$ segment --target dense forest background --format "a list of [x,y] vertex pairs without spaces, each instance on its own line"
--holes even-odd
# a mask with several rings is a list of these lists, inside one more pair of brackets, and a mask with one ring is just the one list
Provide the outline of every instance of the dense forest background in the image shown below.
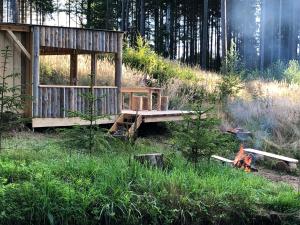
[[[4,22],[14,22],[40,24],[47,24],[48,20],[58,21],[58,25],[119,30],[126,31],[128,43],[133,44],[137,35],[141,35],[148,40],[157,53],[167,58],[179,60],[184,63],[191,65],[199,65],[204,69],[219,70],[222,58],[226,55],[227,50],[234,43],[242,61],[247,69],[263,69],[278,61],[287,62],[292,59],[299,59],[300,54],[299,41],[299,26],[297,13],[300,9],[300,0],[294,0],[170,0],[39,0],[0,0],[0,20]],[[59,13],[64,13],[65,17],[62,21]]]

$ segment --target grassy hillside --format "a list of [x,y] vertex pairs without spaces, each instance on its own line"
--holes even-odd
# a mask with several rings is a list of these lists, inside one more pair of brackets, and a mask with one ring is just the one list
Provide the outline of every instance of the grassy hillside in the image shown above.
[[[166,147],[142,140],[134,146],[115,147],[112,152],[98,152],[90,156],[79,152],[66,150],[61,147],[61,140],[59,136],[28,134],[17,134],[8,139],[5,144],[7,150],[1,152],[0,167],[0,175],[1,179],[0,192],[1,197],[0,206],[1,211],[0,220],[1,225],[22,224],[102,224],[191,224],[273,224],[277,219],[286,224],[295,224],[298,220],[297,213],[300,208],[299,195],[286,185],[282,184],[273,184],[256,175],[212,163],[202,162],[196,167],[186,162],[182,157]],[[166,168],[162,170],[143,166],[132,160],[132,154],[145,152],[163,152],[167,160]]]
[[[220,102],[216,102],[216,108],[219,115],[223,122],[223,129],[230,127],[240,126],[253,132],[255,136],[254,147],[264,150],[275,152],[295,157],[300,158],[300,131],[299,127],[300,123],[300,86],[295,83],[289,83],[284,80],[280,81],[261,79],[247,80],[241,81],[242,90],[234,97],[230,97],[226,103],[221,109]],[[136,51],[132,49],[127,51],[125,55],[126,63],[123,67],[124,72],[123,77],[123,86],[159,85],[166,89],[164,94],[170,96],[170,109],[189,109],[191,101],[204,90],[207,98],[212,97],[216,99],[223,95],[220,91],[220,84],[222,84],[222,75],[211,72],[205,72],[197,68],[193,68],[167,61],[155,55],[151,50],[142,48]],[[42,57],[42,81],[45,83],[68,83],[69,66],[68,57],[64,56],[57,57],[53,56]],[[97,85],[113,85],[114,73],[114,67],[112,63],[109,59],[103,59],[98,62],[98,67]],[[90,72],[89,68],[90,60],[86,55],[79,58],[79,84],[84,85],[88,84],[87,76]],[[291,74],[295,70],[294,66],[286,68],[282,66],[274,66],[265,72],[264,77],[271,74],[287,73]],[[160,79],[163,83],[157,83],[157,76],[163,76],[168,70],[172,71],[167,79]],[[243,71],[243,76],[251,75],[251,72]],[[151,65],[147,60],[148,55],[153,60]],[[181,75],[185,73],[190,74],[190,77]]]

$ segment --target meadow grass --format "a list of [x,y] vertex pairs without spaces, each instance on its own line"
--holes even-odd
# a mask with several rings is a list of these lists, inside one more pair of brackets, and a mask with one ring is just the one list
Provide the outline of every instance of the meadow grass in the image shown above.
[[[159,144],[153,144],[149,145],[148,141],[139,140],[135,147],[125,144],[119,145],[110,152],[96,153],[90,156],[72,150],[72,155],[68,149],[62,149],[59,136],[53,135],[17,134],[5,141],[6,150],[1,151],[0,166],[0,224],[138,224],[258,224],[267,223],[270,212],[279,214],[282,221],[292,224],[296,222],[300,207],[299,195],[290,187],[284,184],[275,184],[253,174],[249,174],[235,169],[204,161],[195,167],[184,160],[182,156],[168,148]],[[166,168],[162,170],[140,165],[131,158],[135,153],[163,152],[167,160]]]
[[[274,81],[258,79],[257,80],[247,81],[243,83],[244,88],[240,92],[237,97],[230,99],[225,107],[216,106],[219,115],[222,120],[224,128],[237,127],[242,127],[249,130],[254,133],[255,138],[253,147],[263,150],[284,154],[300,159],[300,131],[299,127],[300,121],[300,86],[297,84],[289,84],[283,81]],[[190,109],[190,102],[193,100],[197,90],[202,89],[213,95],[219,93],[218,86],[221,81],[221,75],[213,72],[206,72],[196,67],[193,68],[182,65],[180,67],[185,68],[192,73],[197,79],[188,80],[186,79],[173,78],[163,85],[164,91],[164,95],[169,96],[170,104],[170,109]],[[60,82],[68,83],[69,65],[69,56],[45,56],[41,58],[41,62],[44,68],[44,74],[48,70],[48,75],[44,76],[44,82],[56,84]],[[97,68],[97,85],[113,85],[114,81],[114,64],[107,58],[98,61]],[[125,86],[139,86],[144,85],[149,76],[140,71],[128,67],[123,65],[123,77],[122,84]],[[90,58],[87,56],[79,56],[79,85],[86,85],[88,82],[88,75],[90,72]],[[51,73],[54,78],[49,79]],[[156,81],[151,81],[154,86]],[[175,63],[167,61],[170,64]],[[178,68],[179,64],[175,66]]]

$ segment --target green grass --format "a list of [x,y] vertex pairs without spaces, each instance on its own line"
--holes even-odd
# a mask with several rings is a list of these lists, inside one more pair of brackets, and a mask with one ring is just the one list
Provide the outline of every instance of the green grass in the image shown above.
[[[158,144],[149,145],[148,141],[141,141],[133,148],[126,146],[126,152],[120,146],[114,151],[90,156],[74,152],[70,156],[68,151],[61,149],[58,138],[54,136],[47,136],[41,135],[35,136],[26,134],[7,140],[5,144],[9,148],[1,153],[0,164],[0,224],[138,224],[261,224],[263,216],[272,211],[280,212],[281,219],[292,224],[295,222],[295,213],[299,212],[300,206],[299,196],[289,186],[282,184],[274,184],[252,174],[216,164],[203,162],[196,168],[186,162],[181,156]],[[164,152],[168,161],[166,170],[161,170],[142,166],[131,159],[131,155],[142,152]]]

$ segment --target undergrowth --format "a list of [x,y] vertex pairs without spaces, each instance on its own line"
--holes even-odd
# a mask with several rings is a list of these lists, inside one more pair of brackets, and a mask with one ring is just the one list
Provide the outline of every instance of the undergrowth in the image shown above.
[[[263,224],[271,211],[280,213],[281,220],[291,224],[295,223],[297,213],[300,208],[299,196],[289,186],[282,184],[273,184],[253,174],[248,174],[238,170],[212,163],[200,162],[196,167],[192,166],[178,154],[166,148],[162,148],[155,144],[150,146],[141,139],[134,147],[120,145],[115,147],[111,152],[91,155],[76,153],[70,155],[60,147],[59,138],[55,136],[48,136],[32,137],[32,142],[27,138],[31,136],[27,133],[25,137],[19,136],[6,140],[6,150],[1,153],[0,166],[0,221],[1,225],[12,224],[140,224]],[[132,160],[132,155],[137,153],[158,152],[164,153],[168,163],[168,169],[162,170],[143,166]],[[23,143],[17,147],[15,143]],[[38,147],[32,149],[33,145]]]

